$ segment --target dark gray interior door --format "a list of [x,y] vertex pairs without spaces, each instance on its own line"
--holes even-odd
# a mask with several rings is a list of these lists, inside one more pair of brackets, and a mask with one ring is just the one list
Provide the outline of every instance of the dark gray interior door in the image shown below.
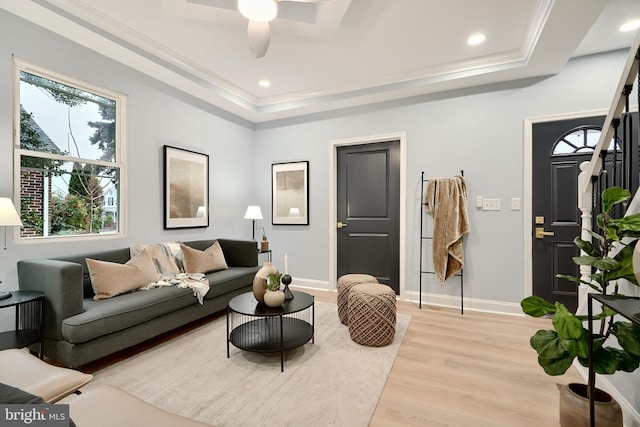
[[[580,254],[572,240],[581,233],[582,224],[577,204],[577,186],[580,163],[591,159],[605,116],[592,117],[534,124],[532,129],[533,159],[532,223],[533,237],[532,242],[533,294],[544,298],[551,302],[559,301],[575,312],[577,305],[577,286],[573,282],[556,278],[556,274],[579,275],[579,269],[573,262],[572,257]],[[627,113],[622,116],[618,129],[616,146],[611,145],[605,158],[603,171],[599,179],[603,187],[620,186],[635,194],[639,184],[638,153],[637,137],[638,133],[638,113]],[[535,233],[538,228],[543,234]],[[600,212],[593,212],[593,218]],[[601,195],[595,194],[597,201]]]
[[[532,130],[532,156],[533,160],[532,179],[532,272],[533,294],[541,297],[553,303],[557,301],[563,303],[570,311],[575,312],[577,305],[577,285],[571,281],[556,278],[556,274],[579,275],[579,270],[571,258],[580,254],[572,239],[581,234],[581,221],[580,212],[577,206],[577,188],[580,163],[590,160],[593,151],[583,146],[585,141],[580,140],[581,135],[586,138],[588,129],[600,129],[604,121],[604,116],[588,118],[573,119],[534,124]],[[567,139],[569,143],[566,149],[558,149],[554,155],[554,147],[569,134],[574,136]],[[536,236],[536,229],[540,229],[544,234]]]
[[399,295],[399,218],[400,168],[399,141],[385,142],[342,147],[337,147],[337,228],[337,276],[352,273],[363,273],[375,276],[379,282],[388,285]]

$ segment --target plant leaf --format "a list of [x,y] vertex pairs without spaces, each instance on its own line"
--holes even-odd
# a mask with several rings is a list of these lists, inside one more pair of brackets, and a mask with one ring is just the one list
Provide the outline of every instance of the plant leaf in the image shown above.
[[587,285],[592,286],[592,283],[581,279],[574,276],[560,274],[556,274],[555,278],[563,279],[574,282],[579,284],[583,284]]
[[623,278],[631,282],[636,285],[638,285],[637,277],[635,277],[633,265],[633,257],[636,241],[624,246],[614,257],[619,263],[620,267],[615,271],[605,275],[605,280],[609,281]]
[[522,300],[520,304],[522,309],[524,313],[533,317],[540,317],[549,314],[555,313],[555,306],[549,303],[541,297],[535,296],[531,296]]
[[574,358],[566,349],[561,345],[556,332],[552,330],[539,330],[531,337],[530,342],[531,346],[538,352],[538,362],[548,375],[563,375],[570,366]]
[[615,219],[610,221],[611,225],[618,229],[621,236],[626,236],[625,232],[636,232],[640,231],[640,213],[634,213],[636,214],[629,215],[619,219]]
[[613,352],[611,348],[601,348],[593,351],[593,364],[595,372],[601,374],[605,374],[609,375],[614,373],[618,368],[618,360],[615,353]]
[[589,256],[581,256],[577,257],[572,257],[574,263],[578,265],[582,265],[595,266],[593,265],[601,259],[599,257]]
[[[597,240],[600,244],[600,245],[604,245],[604,238],[599,234],[592,230],[587,230],[592,237]],[[598,253],[598,256],[600,256],[600,253]],[[600,216],[601,215],[597,216],[600,217]],[[600,225],[600,222],[599,223]]]
[[583,329],[582,323],[575,315],[568,311],[563,304],[556,302],[556,312],[552,321],[554,327],[557,332],[558,336],[564,339],[578,339],[582,336],[584,328]]
[[590,256],[599,257],[599,253],[596,252],[591,242],[587,241],[584,240],[577,236],[574,240],[575,245],[581,250]]
[[556,331],[550,330],[538,330],[530,339],[530,344],[536,351],[538,355],[546,359],[556,359],[565,357],[567,351],[560,343]]
[[609,257],[605,257],[605,258],[600,259],[593,263],[592,266],[600,270],[616,270],[620,268],[620,263],[614,259]]
[[609,226],[605,228],[605,232],[606,238],[610,241],[618,241],[621,239],[620,238],[615,227]]
[[617,364],[617,370],[628,372],[632,372],[640,366],[640,360],[634,357],[625,351],[615,348],[608,347],[607,350],[615,357]]
[[574,263],[578,265],[584,265],[591,266],[600,270],[614,270],[620,267],[619,262],[612,258],[608,257],[601,258],[590,256],[581,256],[577,257],[573,257]]
[[640,327],[634,325],[629,322],[618,321],[613,324],[613,333],[617,338],[620,345],[625,351],[637,358],[640,358]]
[[570,356],[568,354],[564,357],[555,359],[549,359],[538,356],[538,361],[539,365],[544,369],[545,373],[552,376],[563,375],[572,364],[574,358]]
[[609,212],[615,205],[630,199],[631,194],[628,190],[617,187],[610,187],[603,191],[601,196],[602,200],[602,212]]
[[589,346],[588,331],[585,330],[579,339],[560,339],[560,343],[567,351],[570,355],[579,357],[580,358],[587,358],[589,351]]

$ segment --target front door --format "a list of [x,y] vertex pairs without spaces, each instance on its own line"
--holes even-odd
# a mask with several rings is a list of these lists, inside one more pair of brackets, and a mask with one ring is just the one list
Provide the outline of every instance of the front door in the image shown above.
[[[532,128],[532,157],[533,161],[532,178],[532,216],[531,221],[533,234],[532,243],[532,272],[533,294],[544,298],[552,303],[556,301],[563,303],[573,313],[577,308],[577,287],[575,283],[562,279],[556,278],[556,274],[579,276],[579,267],[573,263],[572,257],[579,255],[579,251],[572,240],[581,234],[581,223],[580,212],[577,206],[577,188],[580,163],[590,160],[594,149],[598,141],[605,116],[563,120],[534,124]],[[622,166],[620,153],[612,156],[611,150],[605,163],[605,186],[617,185],[628,188],[633,194],[638,185],[637,165],[632,165],[631,182],[622,184]],[[635,135],[637,131],[637,114],[633,114],[633,121],[628,115],[623,118],[624,127],[630,129]],[[631,151],[629,155],[637,157],[638,146],[626,147]]]
[[389,286],[399,295],[399,262],[400,144],[399,140],[377,143],[337,147],[337,277],[351,273],[361,273],[373,275],[379,282]]

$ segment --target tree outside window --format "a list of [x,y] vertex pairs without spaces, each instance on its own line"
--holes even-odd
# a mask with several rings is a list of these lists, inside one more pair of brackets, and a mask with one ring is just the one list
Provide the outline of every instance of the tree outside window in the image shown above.
[[118,154],[123,146],[119,138],[118,109],[124,98],[116,94],[105,95],[106,91],[102,89],[87,89],[86,84],[80,85],[58,77],[52,78],[45,72],[34,72],[30,66],[29,71],[19,70],[19,116],[20,140],[16,150],[20,163],[19,177],[21,218],[24,224],[21,233],[21,238],[70,236],[111,234],[120,232],[120,214],[122,207],[120,193],[122,169]]

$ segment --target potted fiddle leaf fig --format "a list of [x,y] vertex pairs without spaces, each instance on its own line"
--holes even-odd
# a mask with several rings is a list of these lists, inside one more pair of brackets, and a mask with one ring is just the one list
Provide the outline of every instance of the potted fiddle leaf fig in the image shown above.
[[[593,272],[588,280],[568,275],[558,275],[558,277],[589,286],[601,294],[620,294],[619,281],[625,280],[636,286],[640,286],[633,270],[633,255],[636,244],[640,236],[640,213],[629,215],[622,218],[614,218],[615,207],[631,199],[630,191],[613,186],[602,193],[602,212],[597,215],[597,231],[590,231],[592,242],[585,241],[579,237],[574,238],[574,244],[586,254],[572,258],[575,264],[593,267]],[[551,303],[535,295],[521,300],[521,306],[524,313],[534,317],[553,316],[552,323],[553,329],[537,331],[530,339],[530,343],[538,355],[538,362],[548,375],[563,375],[576,358],[582,366],[589,367],[589,333],[584,324],[588,316],[573,314],[560,302]],[[617,320],[615,311],[603,306],[601,313],[594,315],[594,340],[593,363],[595,372],[601,374],[612,374],[618,371],[632,372],[637,369],[640,363],[640,328],[627,321]],[[619,346],[604,346],[611,337],[616,337]],[[574,392],[579,388],[581,392],[588,390],[584,386],[576,385]],[[561,390],[561,425],[562,423],[562,394]],[[596,321],[600,321],[599,330]]]

